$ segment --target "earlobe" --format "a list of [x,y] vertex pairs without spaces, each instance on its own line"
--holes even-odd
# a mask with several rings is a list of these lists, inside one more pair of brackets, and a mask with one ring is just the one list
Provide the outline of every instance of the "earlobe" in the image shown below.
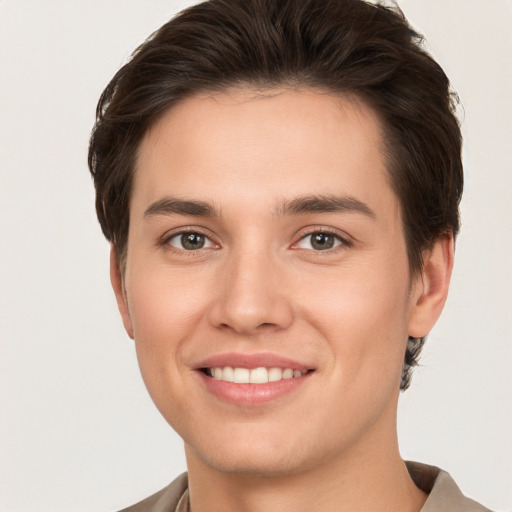
[[423,268],[414,285],[409,326],[409,336],[419,338],[427,335],[436,323],[443,309],[447,297],[454,259],[454,237],[450,234],[439,238],[431,249],[425,253]]
[[113,244],[111,244],[110,257],[110,275],[111,283],[116,299],[119,311],[120,312],[125,329],[130,338],[134,339],[133,329],[125,292],[123,285],[123,282],[121,274],[117,261],[115,250]]

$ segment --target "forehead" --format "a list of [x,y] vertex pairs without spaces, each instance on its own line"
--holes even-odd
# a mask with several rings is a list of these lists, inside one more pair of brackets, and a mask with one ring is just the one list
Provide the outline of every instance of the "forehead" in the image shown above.
[[132,208],[142,208],[166,192],[201,199],[224,202],[236,198],[246,209],[255,204],[274,206],[277,199],[306,193],[319,195],[334,194],[349,195],[378,206],[386,194],[392,194],[388,181],[381,124],[376,113],[363,102],[354,97],[329,94],[315,90],[269,90],[234,89],[221,93],[196,95],[181,101],[164,114],[147,132],[140,146],[136,168]]

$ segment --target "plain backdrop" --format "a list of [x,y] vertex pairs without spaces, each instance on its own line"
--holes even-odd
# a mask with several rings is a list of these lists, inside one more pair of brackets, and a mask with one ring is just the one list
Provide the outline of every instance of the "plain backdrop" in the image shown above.
[[[190,1],[130,0],[0,0],[0,471],[0,509],[4,512],[114,511],[158,490],[186,468],[181,442],[152,405],[139,375],[133,345],[122,329],[108,280],[108,248],[95,219],[93,189],[86,165],[86,151],[97,99],[110,78],[141,41]],[[464,105],[463,120],[466,187],[462,210],[463,228],[457,244],[456,263],[450,296],[443,316],[430,337],[410,390],[400,398],[399,430],[403,457],[447,468],[465,493],[498,511],[512,510],[512,182],[511,173],[512,65],[512,1],[506,0],[403,0],[399,3],[414,25],[426,35],[430,49],[447,72]]]

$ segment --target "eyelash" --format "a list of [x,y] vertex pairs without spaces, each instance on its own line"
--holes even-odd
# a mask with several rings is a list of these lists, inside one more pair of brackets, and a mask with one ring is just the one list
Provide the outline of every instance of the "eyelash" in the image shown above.
[[209,249],[212,247],[201,248],[194,250],[190,250],[178,248],[171,245],[170,242],[172,239],[181,237],[184,235],[191,234],[198,235],[203,237],[214,247],[220,245],[213,242],[210,236],[198,229],[183,229],[177,232],[167,235],[166,233],[159,243],[160,246],[169,247],[173,250],[178,251],[182,254],[185,254],[189,256],[195,256],[199,253],[201,249]]
[[[323,227],[321,228],[311,229],[301,235],[297,242],[294,243],[291,248],[294,250],[300,250],[301,248],[296,246],[302,241],[314,235],[324,235],[333,236],[340,244],[332,248],[320,250],[308,249],[304,249],[311,253],[322,254],[327,254],[338,250],[344,247],[351,247],[353,243],[347,235],[343,236],[337,231]],[[201,248],[194,250],[183,249],[170,245],[170,241],[174,238],[181,237],[184,235],[191,234],[199,235],[205,237],[214,248],[219,247],[219,244],[215,243],[209,236],[200,230],[190,228],[192,229],[183,229],[168,235],[167,234],[159,241],[159,245],[169,247],[172,249],[191,256],[197,255],[202,249],[211,249],[212,247]]]
[[314,235],[325,235],[332,236],[339,242],[341,242],[337,246],[327,249],[320,250],[304,249],[311,252],[319,256],[323,254],[329,254],[336,251],[346,248],[351,247],[353,243],[351,239],[346,235],[341,235],[338,231],[324,227],[311,229],[301,235],[298,241],[294,243],[292,247],[296,250],[300,250],[300,248],[296,246],[301,242],[309,237],[311,237]]

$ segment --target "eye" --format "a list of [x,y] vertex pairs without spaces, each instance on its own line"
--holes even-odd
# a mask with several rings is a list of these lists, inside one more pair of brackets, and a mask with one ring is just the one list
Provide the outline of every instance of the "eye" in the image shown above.
[[347,243],[339,236],[326,232],[313,232],[315,233],[310,233],[299,240],[297,247],[303,249],[311,249],[316,251],[320,251],[332,249]]
[[214,245],[212,241],[208,237],[203,234],[196,232],[182,232],[169,237],[166,241],[167,244],[178,249],[186,251],[193,251],[201,249],[213,247]]

